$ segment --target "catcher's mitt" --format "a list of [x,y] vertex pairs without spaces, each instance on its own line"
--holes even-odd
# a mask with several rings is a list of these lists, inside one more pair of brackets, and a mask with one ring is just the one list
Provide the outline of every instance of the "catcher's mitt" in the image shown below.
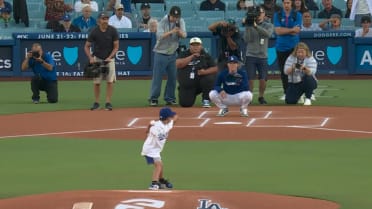
[[84,76],[88,78],[96,78],[100,76],[102,72],[101,65],[101,63],[100,62],[96,62],[94,63],[88,63],[84,68]]

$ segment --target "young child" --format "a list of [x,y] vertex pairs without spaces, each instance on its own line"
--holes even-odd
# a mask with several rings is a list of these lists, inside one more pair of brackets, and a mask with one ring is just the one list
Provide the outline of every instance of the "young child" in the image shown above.
[[171,188],[174,186],[170,182],[164,179],[163,174],[163,165],[160,154],[166,142],[168,135],[174,124],[178,118],[175,112],[173,112],[169,107],[165,107],[160,110],[159,115],[159,120],[155,121],[151,121],[149,126],[147,130],[147,137],[144,143],[142,150],[141,155],[145,157],[148,165],[154,164],[154,168],[152,178],[152,182],[149,188],[151,190],[157,190],[163,188]]

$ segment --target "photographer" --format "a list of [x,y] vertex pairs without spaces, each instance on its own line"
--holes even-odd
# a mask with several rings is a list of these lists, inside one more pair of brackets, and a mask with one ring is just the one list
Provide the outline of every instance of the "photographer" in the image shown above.
[[285,63],[285,68],[284,72],[288,77],[288,87],[286,93],[286,98],[285,100],[287,104],[296,104],[300,98],[302,94],[305,94],[305,98],[304,105],[311,105],[311,97],[313,90],[317,88],[317,81],[315,77],[315,74],[317,70],[317,62],[313,56],[310,50],[306,44],[301,41],[295,48],[291,55],[287,59]]
[[202,104],[204,108],[210,108],[209,93],[214,87],[215,76],[217,72],[217,67],[212,57],[208,53],[204,51],[201,39],[197,37],[190,38],[190,48],[182,52],[179,56],[176,61],[177,71],[177,78],[179,85],[178,89],[179,93],[179,102],[180,106],[185,107],[190,107],[194,105],[196,98],[198,94],[202,93]]
[[23,71],[31,68],[34,74],[31,80],[32,100],[35,104],[39,103],[40,99],[40,91],[45,91],[47,95],[47,101],[50,103],[57,103],[58,99],[57,76],[54,61],[51,55],[47,53],[43,53],[42,46],[38,43],[33,43],[31,51],[27,52],[25,59],[22,63],[21,68]]
[[227,20],[229,21],[219,21],[211,24],[208,28],[212,33],[213,31],[213,35],[217,35],[220,36],[217,51],[218,49],[218,70],[220,71],[226,68],[228,66],[226,65],[228,57],[233,55],[239,58],[242,56],[240,47],[241,39],[239,31],[235,24],[235,21],[231,19]]
[[268,43],[269,39],[273,32],[274,28],[273,24],[265,20],[265,10],[261,7],[249,7],[248,9],[247,16],[244,21],[244,24],[246,27],[243,38],[245,42],[246,46],[246,55],[245,66],[247,71],[249,84],[251,93],[253,91],[254,85],[254,81],[257,77],[258,72],[259,86],[259,95],[258,100],[260,104],[267,104],[267,103],[264,97],[264,93],[266,88],[268,64],[267,63],[268,56],[267,52],[268,48]]

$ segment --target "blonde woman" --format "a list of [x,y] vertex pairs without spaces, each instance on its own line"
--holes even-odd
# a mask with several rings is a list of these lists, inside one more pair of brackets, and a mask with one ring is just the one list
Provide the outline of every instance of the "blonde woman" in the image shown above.
[[287,59],[285,65],[284,72],[288,77],[288,87],[286,93],[286,98],[285,100],[287,104],[296,104],[300,98],[302,94],[305,94],[305,98],[304,105],[311,105],[311,97],[313,90],[317,88],[317,81],[315,75],[317,68],[317,62],[314,57],[313,57],[309,48],[305,43],[299,42],[292,53]]

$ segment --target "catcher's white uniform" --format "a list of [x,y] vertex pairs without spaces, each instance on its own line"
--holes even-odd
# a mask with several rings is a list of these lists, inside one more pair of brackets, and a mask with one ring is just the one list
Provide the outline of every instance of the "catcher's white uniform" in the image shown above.
[[169,132],[173,127],[174,122],[172,119],[168,124],[164,124],[162,121],[158,120],[153,123],[153,124],[150,129],[146,139],[143,145],[142,151],[140,155],[149,157],[159,159],[161,159],[160,154],[166,142]]

